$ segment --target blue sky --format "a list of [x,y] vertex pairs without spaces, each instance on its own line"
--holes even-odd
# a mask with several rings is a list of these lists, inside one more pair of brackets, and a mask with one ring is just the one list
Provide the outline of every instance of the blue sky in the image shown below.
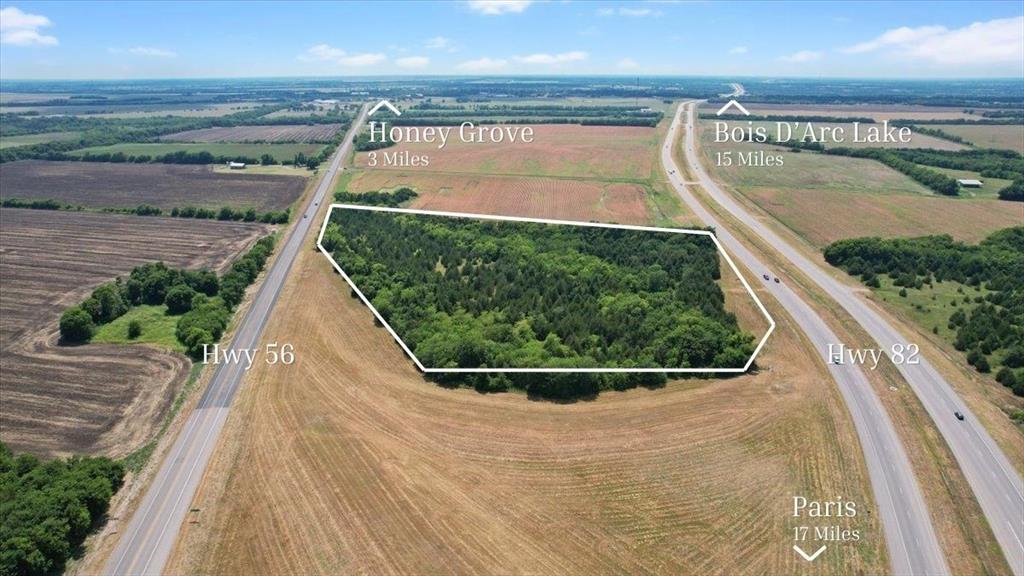
[[386,75],[405,74],[620,74],[909,77],[1024,77],[1024,9],[1021,2],[815,2],[779,3],[524,1],[495,2],[474,0],[443,2],[310,3],[0,2],[0,77],[43,79]]

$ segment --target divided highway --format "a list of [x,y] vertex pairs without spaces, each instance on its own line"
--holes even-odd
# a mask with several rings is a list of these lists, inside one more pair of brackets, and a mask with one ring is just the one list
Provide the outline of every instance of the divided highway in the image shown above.
[[[973,491],[1014,574],[1024,576],[1024,482],[995,442],[950,385],[924,357],[919,364],[901,364],[896,366],[924,406],[950,448]],[[693,176],[712,199],[778,251],[846,310],[884,350],[892,350],[893,344],[907,345],[906,339],[867,302],[859,297],[853,288],[839,281],[790,245],[747,211],[712,180],[702,166],[696,150],[694,124],[698,102],[687,105],[685,155]],[[812,337],[812,341],[825,353],[828,343],[838,340]],[[829,365],[833,373],[858,371],[856,366],[835,366]],[[957,410],[966,417],[962,422],[954,416]],[[682,105],[673,125],[676,128],[682,112]]]
[[[717,237],[734,258],[748,267],[788,312],[811,341],[819,348],[852,416],[862,447],[888,548],[893,575],[943,575],[949,573],[923,498],[904,448],[888,415],[860,367],[832,365],[826,357],[827,342],[841,342],[824,321],[804,300],[785,284],[763,279],[761,272],[770,270],[716,219],[687,188],[672,155],[672,146],[681,124],[684,110],[688,108],[691,112],[685,141],[688,161],[694,165],[694,132],[692,128],[692,105],[679,105],[662,150],[662,159],[672,185],[683,200],[705,224],[715,228]],[[702,171],[693,170],[706,190],[709,179]]]
[[[185,424],[139,506],[118,541],[102,573],[111,575],[154,575],[162,573],[227,417],[231,402],[245,375],[244,365],[238,363],[218,365],[208,387]],[[230,345],[232,349],[254,348],[259,345],[263,330],[281,291],[293,262],[300,250],[309,248],[307,236],[320,204],[327,194],[351,147],[354,136],[365,120],[367,110],[364,105],[322,176],[314,194],[297,218],[295,226],[269,270],[251,305],[242,319]]]

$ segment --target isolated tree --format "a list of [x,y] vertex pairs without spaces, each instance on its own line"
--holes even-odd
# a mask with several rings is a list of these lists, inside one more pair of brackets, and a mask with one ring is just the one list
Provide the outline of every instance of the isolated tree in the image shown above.
[[130,339],[136,339],[141,335],[142,331],[142,327],[141,323],[137,320],[133,319],[128,323],[127,330],[127,337]]
[[62,339],[68,342],[86,342],[91,339],[95,331],[95,326],[92,316],[80,306],[72,306],[66,310],[61,316],[59,326]]

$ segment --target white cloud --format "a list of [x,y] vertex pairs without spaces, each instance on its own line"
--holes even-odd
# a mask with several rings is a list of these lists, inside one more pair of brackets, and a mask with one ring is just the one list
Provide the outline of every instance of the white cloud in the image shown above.
[[507,60],[501,59],[494,59],[487,57],[477,59],[463,62],[456,67],[460,70],[474,72],[496,71],[505,68],[507,64]]
[[890,30],[874,39],[843,49],[845,53],[857,54],[887,49],[895,56],[945,65],[963,65],[1024,64],[1024,15],[1015,18],[996,19],[985,22],[976,22],[961,28],[950,30],[942,26],[924,26],[916,28],[903,27]]
[[452,47],[452,42],[450,39],[443,36],[437,36],[428,40],[424,46],[428,49],[444,49]]
[[536,64],[549,65],[580,61],[585,60],[589,55],[583,51],[572,51],[553,55],[552,54],[538,53],[525,56],[516,56],[514,59],[518,62],[526,64]]
[[744,54],[748,52],[748,48],[745,46],[737,46],[732,48],[727,52],[730,54]]
[[383,63],[388,59],[384,54],[378,53],[363,53],[350,55],[339,58],[337,62],[343,66],[358,67],[370,66]]
[[467,4],[470,9],[476,12],[487,15],[499,15],[511,13],[522,13],[532,2],[532,0],[468,0]]
[[353,67],[362,67],[380,64],[386,61],[387,57],[383,54],[379,53],[372,53],[350,54],[343,50],[326,44],[319,44],[309,48],[303,54],[299,55],[299,60],[312,61],[331,62],[342,66]]
[[430,62],[429,58],[421,56],[411,56],[396,59],[395,62],[397,66],[404,68],[422,68],[428,66]]
[[0,8],[0,43],[21,46],[50,46],[59,44],[57,38],[53,36],[41,34],[38,29],[52,25],[51,21],[45,16],[26,13],[15,7]]
[[307,60],[319,60],[323,61],[336,60],[344,56],[346,51],[332,47],[326,44],[318,44],[308,49],[300,58]]
[[649,8],[632,8],[621,7],[617,8],[601,8],[596,11],[599,16],[611,16],[638,17],[659,16],[663,15],[661,11]]
[[865,42],[843,49],[843,52],[854,54],[873,51],[884,46],[913,43],[933,35],[940,33],[945,32],[946,28],[942,26],[925,26],[917,28],[902,27],[889,30],[873,40]]
[[617,64],[618,68],[626,70],[633,70],[639,68],[639,64],[634,60],[630,58],[624,58],[619,60]]
[[151,47],[144,47],[140,46],[131,48],[126,51],[132,54],[142,56],[164,58],[172,58],[178,56],[174,51]]
[[822,52],[806,50],[802,50],[790,55],[783,56],[779,59],[783,61],[793,63],[807,63],[821,59],[823,55]]

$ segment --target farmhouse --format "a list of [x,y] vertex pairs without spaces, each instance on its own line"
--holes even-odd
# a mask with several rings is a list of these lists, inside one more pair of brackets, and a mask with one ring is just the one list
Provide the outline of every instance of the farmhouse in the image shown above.
[[957,183],[962,187],[967,188],[980,188],[983,186],[983,182],[979,180],[975,179],[957,179]]

